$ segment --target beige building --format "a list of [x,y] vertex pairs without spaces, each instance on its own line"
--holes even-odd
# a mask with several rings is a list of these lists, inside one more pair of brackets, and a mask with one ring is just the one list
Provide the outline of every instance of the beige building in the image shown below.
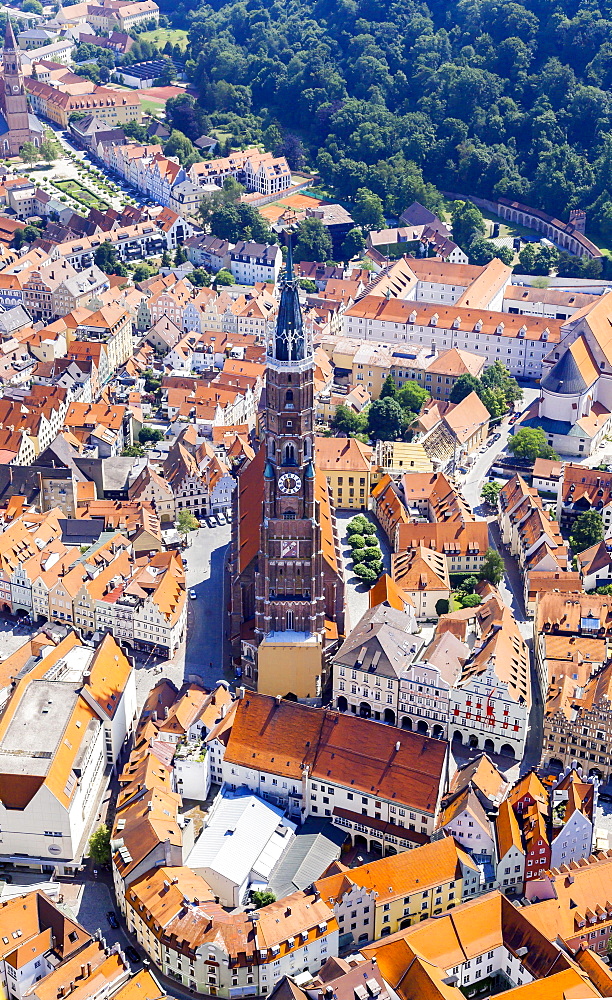
[[336,438],[316,437],[315,442],[317,467],[327,479],[336,509],[367,509],[370,495],[372,466],[372,449],[355,438]]

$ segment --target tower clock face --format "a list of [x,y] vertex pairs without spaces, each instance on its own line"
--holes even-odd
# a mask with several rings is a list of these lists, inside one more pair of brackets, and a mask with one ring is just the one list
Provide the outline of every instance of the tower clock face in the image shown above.
[[299,493],[301,488],[301,481],[298,475],[291,473],[285,473],[280,478],[278,482],[279,491],[283,494],[288,495],[295,495]]

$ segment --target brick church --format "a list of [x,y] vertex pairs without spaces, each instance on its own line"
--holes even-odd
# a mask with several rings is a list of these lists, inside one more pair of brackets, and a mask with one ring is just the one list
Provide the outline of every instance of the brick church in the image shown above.
[[232,539],[231,641],[234,661],[241,666],[245,685],[263,693],[307,699],[320,697],[326,680],[326,665],[331,652],[336,649],[344,631],[344,581],[334,513],[326,478],[316,467],[314,445],[314,360],[312,344],[302,322],[297,282],[293,274],[290,248],[286,276],[282,286],[276,332],[267,345],[265,405],[261,444],[255,457],[239,474]]
[[39,120],[29,111],[27,94],[25,88],[20,53],[9,18],[6,25],[2,62],[2,73],[0,83],[0,156],[17,156],[25,143],[32,143],[39,148],[44,138],[43,127]]

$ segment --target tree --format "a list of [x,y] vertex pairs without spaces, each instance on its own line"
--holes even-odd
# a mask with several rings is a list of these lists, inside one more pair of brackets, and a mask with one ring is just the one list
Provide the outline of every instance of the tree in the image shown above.
[[454,201],[451,217],[453,240],[468,254],[470,246],[474,239],[485,234],[486,228],[482,214],[478,208],[470,202]]
[[481,492],[481,498],[492,506],[496,506],[498,497],[502,487],[500,483],[493,481],[484,483]]
[[94,262],[96,266],[106,274],[116,274],[116,268],[118,263],[116,249],[109,240],[105,240],[97,247],[94,253]]
[[316,293],[317,289],[316,283],[310,279],[305,278],[301,278],[298,282],[299,287],[303,290],[310,294]]
[[103,865],[110,862],[111,856],[110,843],[111,833],[108,827],[104,823],[93,832],[89,839],[88,846],[88,855],[95,864]]
[[58,144],[51,140],[46,140],[41,143],[39,150],[40,154],[40,158],[48,163],[51,163],[56,160],[59,154]]
[[459,403],[472,392],[476,392],[480,396],[482,389],[480,380],[472,374],[467,373],[460,376],[455,383],[453,387],[449,398],[451,403]]
[[511,376],[509,371],[500,361],[496,361],[494,364],[485,369],[481,377],[481,384],[488,388],[501,390],[506,404],[510,407],[523,398],[523,392],[515,378]]
[[193,285],[197,287],[209,287],[212,283],[212,275],[203,268],[195,268],[186,275],[187,280]]
[[403,409],[412,413],[418,414],[426,400],[429,398],[430,393],[416,382],[409,382],[398,391],[397,398]]
[[479,575],[480,580],[486,580],[496,586],[498,585],[504,575],[505,569],[503,558],[497,550],[489,548],[485,554]]
[[143,457],[145,453],[144,448],[139,444],[134,444],[127,447],[123,449],[122,454],[123,457],[130,457],[134,458]]
[[235,284],[236,280],[229,270],[222,268],[215,276],[214,281],[216,285],[227,286],[231,286]]
[[269,890],[254,890],[251,896],[253,903],[259,908],[264,907],[273,903],[276,901],[276,897],[274,893]]
[[134,268],[132,275],[134,282],[141,282],[146,280],[157,272],[154,268],[144,262],[139,262]]
[[353,570],[356,576],[366,583],[372,583],[376,581],[380,575],[380,571],[373,568],[365,563],[358,563],[354,566]]
[[369,230],[379,230],[385,227],[385,220],[383,208],[383,203],[380,197],[369,189],[361,186],[356,192],[352,214],[356,222],[362,227]]
[[435,608],[435,612],[439,617],[449,612],[449,603],[448,599],[440,598],[436,603]]
[[368,409],[368,431],[375,440],[396,440],[402,435],[405,424],[405,415],[399,403],[393,398],[375,400]]
[[23,161],[31,166],[39,159],[39,152],[36,146],[31,142],[25,142],[20,148],[20,155]]
[[188,258],[187,251],[181,246],[177,246],[175,251],[174,258],[174,266],[178,267],[182,264],[187,262]]
[[365,543],[364,536],[360,534],[352,534],[349,539],[349,544],[352,550],[361,549],[365,549]]
[[464,594],[461,598],[461,603],[464,608],[471,608],[479,606],[482,602],[482,598],[476,594],[473,593],[469,594]]
[[544,458],[554,459],[558,457],[552,448],[548,445],[545,432],[540,428],[522,428],[509,438],[507,447],[512,454],[519,458],[523,458],[533,462],[537,457]]
[[388,398],[397,399],[398,395],[397,385],[393,376],[389,374],[386,378],[380,393],[380,399]]
[[307,261],[327,261],[332,255],[332,241],[328,230],[318,218],[306,218],[297,228],[297,241],[294,248],[293,255],[296,262]]
[[363,430],[363,420],[358,414],[344,403],[339,403],[331,420],[331,427],[337,433],[350,435],[358,433]]
[[366,246],[366,242],[360,227],[354,227],[348,231],[342,245],[341,251],[343,260],[349,261],[363,252]]
[[464,581],[461,588],[464,593],[468,594],[473,593],[478,585],[478,578],[474,576],[468,576]]
[[604,538],[604,529],[602,515],[597,511],[592,510],[580,514],[573,523],[570,539],[571,547],[574,553],[579,553],[590,547],[600,541]]
[[21,10],[26,13],[34,13],[39,15],[43,13],[43,7],[39,0],[23,0],[23,2],[21,5]]
[[194,515],[189,510],[181,510],[178,514],[176,523],[179,533],[186,535],[191,531],[197,529],[199,526],[198,522]]
[[382,553],[380,548],[377,544],[376,546],[366,546],[360,553],[360,558],[365,562],[369,564],[376,563],[382,563]]
[[167,249],[163,251],[161,259],[161,267],[168,268],[172,267],[172,262],[170,254]]
[[144,444],[148,442],[156,442],[164,439],[164,433],[160,429],[143,426],[140,430],[138,435],[140,443]]

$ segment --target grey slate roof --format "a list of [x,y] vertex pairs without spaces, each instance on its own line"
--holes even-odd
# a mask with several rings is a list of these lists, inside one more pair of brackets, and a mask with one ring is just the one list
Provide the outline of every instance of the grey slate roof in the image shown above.
[[402,612],[384,605],[380,605],[367,611],[349,635],[334,658],[334,662],[351,668],[358,665],[361,670],[377,675],[392,677],[398,676],[407,665],[413,662],[423,644],[422,639],[411,631],[414,627],[414,619]]
[[273,869],[269,880],[269,888],[279,900],[297,890],[303,890],[320,878],[330,864],[340,858],[342,844],[346,838],[346,833],[327,820],[310,816],[301,827]]
[[571,351],[567,350],[541,382],[542,388],[552,392],[570,395],[579,394],[585,391],[588,387],[583,377]]

